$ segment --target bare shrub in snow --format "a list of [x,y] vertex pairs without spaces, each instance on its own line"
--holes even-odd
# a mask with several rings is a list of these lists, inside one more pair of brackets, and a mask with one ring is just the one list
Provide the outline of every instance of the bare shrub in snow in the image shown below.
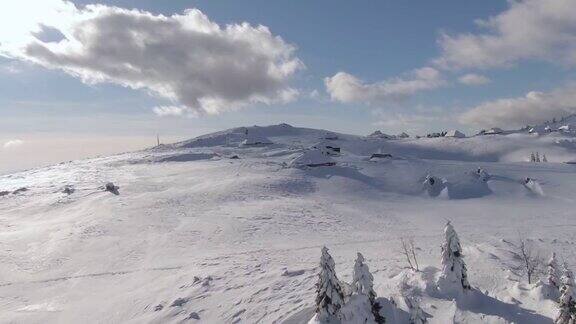
[[419,271],[419,267],[415,250],[415,246],[413,238],[401,238],[402,251],[407,261],[410,268],[411,269],[415,271]]
[[414,298],[410,299],[411,298],[406,298],[406,303],[409,309],[409,316],[410,324],[423,324],[427,323],[427,319],[425,314],[424,312],[420,307],[419,302],[418,300]]
[[542,263],[532,244],[527,243],[523,236],[524,235],[520,235],[518,247],[519,255],[521,259],[523,271],[526,274],[529,284],[533,284],[535,275],[539,269],[540,264]]

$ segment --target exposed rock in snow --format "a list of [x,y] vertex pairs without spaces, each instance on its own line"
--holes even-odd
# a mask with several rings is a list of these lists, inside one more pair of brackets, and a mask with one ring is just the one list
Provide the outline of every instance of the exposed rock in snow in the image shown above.
[[467,137],[466,136],[466,135],[458,130],[449,130],[445,135],[445,137],[463,138]]
[[387,159],[391,159],[393,157],[392,154],[386,153],[373,153],[370,157],[369,159],[372,160]]
[[445,181],[435,176],[431,175],[427,175],[424,180],[423,183],[424,188],[428,194],[428,195],[432,197],[436,197],[440,195],[442,191],[446,188],[446,184]]
[[369,138],[373,138],[388,139],[393,139],[396,137],[393,135],[386,134],[378,130],[368,135]]
[[329,142],[323,141],[313,146],[312,149],[316,149],[321,151],[323,154],[331,156],[339,156],[341,153],[341,147],[336,144]]
[[157,162],[186,162],[202,160],[206,160],[214,158],[216,156],[215,154],[205,153],[182,153],[180,154],[171,154],[167,156],[163,156],[157,159]]
[[29,189],[25,187],[20,187],[22,188],[19,188],[13,191],[12,194],[18,194],[28,191]]
[[477,168],[477,169],[474,174],[477,176],[479,181],[486,182],[490,179],[490,176],[488,172],[482,168]]
[[404,132],[401,133],[397,135],[395,135],[399,138],[408,138],[411,136],[408,133]]
[[72,195],[70,194],[74,193],[75,189],[73,185],[65,185],[63,189],[62,188],[62,192],[68,195]]
[[104,190],[112,193],[116,195],[119,195],[119,186],[117,186],[113,183],[112,182],[108,182],[104,187]]
[[324,136],[323,138],[326,140],[338,140],[339,138],[337,134],[331,132],[327,132]]
[[503,130],[501,128],[495,127],[488,130],[483,134],[485,135],[503,134]]
[[308,167],[334,166],[337,163],[329,156],[320,150],[318,149],[309,149],[311,150],[306,150],[297,157],[290,162],[289,166],[297,168]]

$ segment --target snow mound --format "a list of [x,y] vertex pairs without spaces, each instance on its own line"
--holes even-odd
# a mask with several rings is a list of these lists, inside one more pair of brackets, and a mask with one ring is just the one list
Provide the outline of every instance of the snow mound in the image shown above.
[[463,138],[467,137],[466,136],[466,135],[458,130],[449,130],[445,135],[445,137]]
[[468,175],[461,177],[455,181],[450,181],[446,183],[449,199],[462,199],[477,198],[486,196],[492,193],[492,192],[486,181],[483,181],[477,177],[472,174],[468,174]]
[[201,153],[183,153],[181,154],[175,154],[162,157],[161,157],[155,161],[158,162],[184,162],[204,160],[208,160],[213,158],[217,156],[215,154]]
[[297,157],[292,160],[288,166],[296,168],[310,167],[333,166],[337,163],[335,162],[336,161],[319,149],[310,149],[312,150],[307,150],[302,153]]
[[532,126],[527,127],[528,132],[533,134],[544,135],[557,132],[567,135],[576,135],[576,114],[575,114],[557,119],[555,118],[538,125]]
[[246,127],[239,127],[204,135],[188,140],[171,145],[167,145],[168,148],[172,147],[195,148],[202,147],[225,146],[239,146],[244,140],[249,144],[262,141],[262,142],[271,143],[268,137],[287,136],[293,135],[294,136],[305,133],[305,129],[297,128],[287,124],[280,124],[278,125],[274,125],[262,127],[258,126]]
[[258,133],[252,131],[247,133],[246,137],[241,143],[242,146],[248,146],[267,145],[272,144],[272,141],[270,140],[266,137]]
[[529,178],[524,179],[524,185],[529,191],[531,193],[537,196],[544,196],[544,192],[540,185],[540,184],[537,180]]

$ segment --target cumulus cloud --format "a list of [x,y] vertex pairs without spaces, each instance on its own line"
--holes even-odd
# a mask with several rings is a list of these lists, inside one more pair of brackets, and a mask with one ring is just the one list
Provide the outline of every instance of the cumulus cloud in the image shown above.
[[196,111],[184,106],[158,106],[153,108],[153,112],[157,115],[161,117],[170,116],[180,116],[197,117],[197,115]]
[[23,141],[19,139],[15,139],[13,140],[9,140],[4,143],[3,146],[4,149],[10,149],[18,147],[24,144],[24,141]]
[[483,85],[491,82],[492,81],[488,78],[482,75],[471,73],[470,74],[466,74],[460,77],[459,77],[458,81],[463,84],[472,86],[479,85]]
[[327,90],[332,100],[346,103],[359,102],[370,104],[376,104],[393,101],[401,101],[420,91],[433,89],[443,86],[445,83],[439,71],[430,67],[423,68],[414,70],[403,77],[395,78],[372,84],[366,83],[352,75],[345,72],[339,72],[331,77],[325,78],[324,82]]
[[548,120],[576,113],[576,84],[570,84],[549,92],[540,92],[532,91],[521,97],[500,99],[486,102],[472,108],[460,116],[460,122],[471,125],[486,127],[516,127],[528,124],[536,124]]
[[533,59],[546,60],[571,65],[576,65],[576,0],[524,0],[522,1],[508,1],[510,7],[503,12],[486,20],[477,20],[477,24],[483,31],[479,33],[464,33],[453,35],[443,34],[438,41],[443,55],[435,62],[444,68],[483,68],[498,67],[510,65],[520,60]]
[[[143,89],[191,112],[214,114],[256,103],[269,104],[293,100],[299,93],[288,85],[288,81],[295,72],[304,66],[295,55],[295,47],[276,36],[265,26],[253,26],[247,23],[232,24],[221,26],[211,20],[199,10],[193,9],[172,16],[155,15],[145,11],[124,9],[102,5],[89,5],[80,9],[65,0],[46,0],[53,6],[46,19],[39,14],[34,23],[14,24],[25,31],[11,32],[0,32],[0,55],[32,62],[48,68],[63,70],[89,84],[106,82],[136,89]],[[62,36],[45,42],[34,35],[42,34],[43,30],[50,30],[52,34],[58,32]],[[160,109],[159,111],[175,113],[176,109]]]
[[441,106],[422,104],[415,104],[410,107],[410,110],[393,110],[386,108],[377,108],[370,111],[374,117],[372,125],[379,127],[386,133],[398,133],[404,131],[414,135],[437,131],[440,129],[447,129],[452,128],[456,121],[457,113],[456,107],[448,106]]

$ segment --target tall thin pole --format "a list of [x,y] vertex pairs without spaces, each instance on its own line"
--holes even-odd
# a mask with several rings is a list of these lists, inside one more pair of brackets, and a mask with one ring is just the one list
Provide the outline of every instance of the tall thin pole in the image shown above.
[[160,146],[159,134],[157,134],[157,146]]

